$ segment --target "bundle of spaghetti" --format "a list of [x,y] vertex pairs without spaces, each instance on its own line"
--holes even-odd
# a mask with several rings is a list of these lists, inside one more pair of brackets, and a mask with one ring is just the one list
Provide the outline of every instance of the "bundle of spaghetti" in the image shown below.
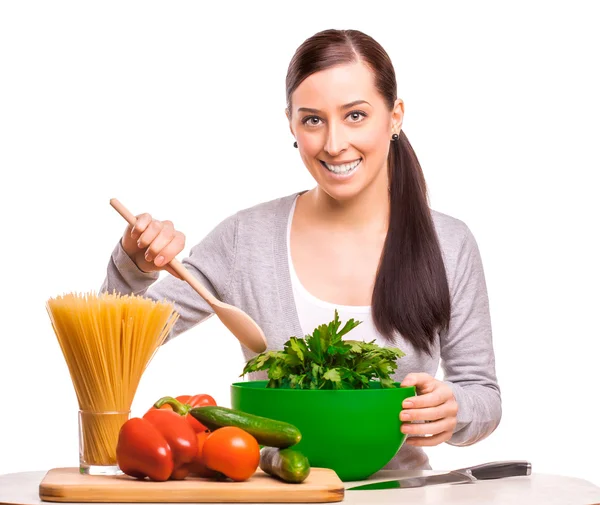
[[70,373],[80,410],[80,446],[83,450],[82,459],[91,465],[116,465],[116,445],[120,428],[128,418],[130,409],[142,375],[179,317],[171,302],[157,301],[137,295],[122,295],[117,293],[85,294],[72,293],[48,299],[46,306],[55,333]]

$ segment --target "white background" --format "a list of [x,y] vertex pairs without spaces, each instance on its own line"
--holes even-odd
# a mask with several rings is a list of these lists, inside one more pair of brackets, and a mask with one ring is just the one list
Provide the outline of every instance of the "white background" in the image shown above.
[[[598,399],[599,308],[598,203],[600,88],[598,53],[600,38],[593,2],[515,3],[283,2],[276,7],[256,2],[225,3],[219,9],[200,2],[3,2],[0,7],[0,118],[2,314],[0,369],[0,474],[78,465],[77,408],[74,391],[45,309],[46,299],[65,292],[98,290],[110,255],[125,226],[108,202],[115,196],[135,213],[147,211],[162,219],[170,219],[189,237],[185,253],[223,218],[244,207],[314,186],[296,151],[284,116],[286,67],[296,48],[307,37],[324,28],[357,28],[376,38],[388,50],[397,71],[399,94],[407,104],[404,128],[425,170],[433,208],[465,221],[477,237],[486,270],[493,322],[498,375],[503,395],[503,420],[494,435],[470,448],[439,446],[428,450],[434,469],[449,469],[501,459],[530,459],[536,472],[579,476],[600,485]],[[132,410],[138,416],[159,396],[210,392],[222,405],[229,405],[229,384],[237,380],[244,362],[237,341],[213,318],[162,347],[143,376]]]

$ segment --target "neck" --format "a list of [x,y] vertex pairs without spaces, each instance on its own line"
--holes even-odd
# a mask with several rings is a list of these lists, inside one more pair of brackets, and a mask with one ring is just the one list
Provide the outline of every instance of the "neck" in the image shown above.
[[321,222],[325,223],[328,227],[342,230],[362,232],[369,231],[387,233],[389,218],[389,198],[387,170],[382,170],[383,176],[377,178],[353,198],[341,201],[333,198],[318,186],[307,193],[309,204]]

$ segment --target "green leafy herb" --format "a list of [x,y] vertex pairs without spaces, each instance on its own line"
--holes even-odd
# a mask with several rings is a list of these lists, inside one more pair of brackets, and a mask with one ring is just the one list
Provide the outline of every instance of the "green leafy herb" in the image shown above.
[[381,347],[373,342],[366,342],[355,340],[345,340],[341,338],[361,323],[350,318],[340,330],[341,323],[336,309],[334,319],[328,324],[320,325],[309,335],[304,338],[292,337],[285,343],[283,351],[270,351],[260,354],[247,362],[241,376],[251,372],[267,370],[269,381],[266,387],[277,388],[316,389],[362,389],[369,388],[369,382],[378,380],[383,388],[394,387],[394,382],[390,377],[397,368],[397,359],[406,355],[400,349]]

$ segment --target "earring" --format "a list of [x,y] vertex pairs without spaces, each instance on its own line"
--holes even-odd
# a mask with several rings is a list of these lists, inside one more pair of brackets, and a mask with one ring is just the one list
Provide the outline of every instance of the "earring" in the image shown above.
[[392,136],[392,141],[394,142],[398,140],[399,136],[398,134],[394,133]]
[[298,148],[298,146],[297,142],[294,142],[293,146],[296,148]]

